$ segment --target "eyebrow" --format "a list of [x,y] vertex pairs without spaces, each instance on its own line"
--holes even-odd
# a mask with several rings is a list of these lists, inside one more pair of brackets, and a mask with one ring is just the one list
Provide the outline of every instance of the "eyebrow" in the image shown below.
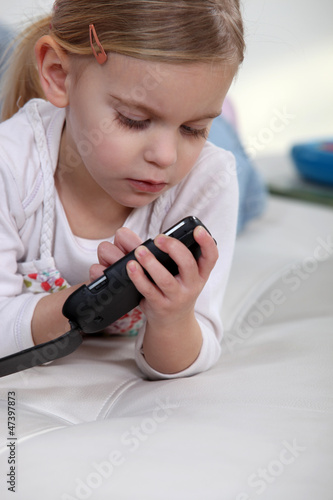
[[[151,116],[159,118],[161,116],[154,109],[149,106],[141,104],[134,100],[121,98],[117,96],[111,95],[110,96],[122,105],[135,108],[135,109],[149,113]],[[222,110],[218,110],[220,111],[216,111],[208,112],[206,115],[188,120],[188,122],[193,122],[200,121],[206,119],[213,119],[221,115]]]

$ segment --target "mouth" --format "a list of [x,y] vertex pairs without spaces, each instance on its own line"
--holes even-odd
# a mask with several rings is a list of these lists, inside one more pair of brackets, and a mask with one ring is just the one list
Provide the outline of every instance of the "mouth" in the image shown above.
[[167,183],[166,183],[162,181],[145,180],[127,179],[129,183],[136,191],[153,193],[157,193],[161,191],[166,187]]

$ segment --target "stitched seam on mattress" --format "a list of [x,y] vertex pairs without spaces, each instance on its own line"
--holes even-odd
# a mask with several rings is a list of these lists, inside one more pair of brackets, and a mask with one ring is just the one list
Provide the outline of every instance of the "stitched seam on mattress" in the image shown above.
[[[68,428],[65,426],[60,426],[58,427],[52,427],[50,428],[37,431],[19,438],[17,441],[18,446],[24,442],[25,442],[38,436],[61,429]],[[4,451],[8,450],[8,448],[7,446],[4,448],[0,448],[0,456]]]
[[119,385],[113,392],[103,403],[100,410],[97,415],[96,420],[103,419],[108,415],[110,410],[115,404],[118,400],[128,389],[141,381],[136,378],[129,380],[126,382]]
[[285,271],[290,270],[291,266],[295,265],[301,261],[297,260],[291,263],[290,262],[271,274],[265,280],[258,284],[253,286],[249,291],[246,296],[242,301],[237,311],[233,314],[233,318],[230,326],[227,330],[233,330],[235,327],[240,325],[246,318],[248,314],[251,310],[254,304],[261,298],[265,291],[269,289],[276,283],[280,280],[283,275]]
[[[66,424],[70,425],[74,425],[78,423],[53,413],[44,409],[38,408],[35,407],[25,402],[20,402],[19,406],[22,410],[26,409],[32,413],[37,413],[38,416],[46,416],[58,421],[59,419],[59,423],[55,423],[52,425],[66,426]],[[5,402],[5,400],[1,398],[0,402]]]

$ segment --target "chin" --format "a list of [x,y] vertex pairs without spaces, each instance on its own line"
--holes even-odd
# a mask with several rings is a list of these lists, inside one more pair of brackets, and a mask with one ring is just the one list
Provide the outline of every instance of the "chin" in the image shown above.
[[132,194],[120,200],[117,199],[118,203],[129,208],[133,208],[133,209],[142,207],[148,205],[153,202],[158,198],[160,197],[162,193],[157,194],[159,195],[154,195],[146,193],[140,193],[136,194]]

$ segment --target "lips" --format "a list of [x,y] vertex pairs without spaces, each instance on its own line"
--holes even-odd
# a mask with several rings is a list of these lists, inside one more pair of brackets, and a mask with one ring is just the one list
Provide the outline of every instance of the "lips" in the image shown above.
[[167,184],[168,183],[166,183],[162,181],[144,180],[128,179],[129,184],[137,191],[144,192],[153,193],[157,193],[163,190]]

